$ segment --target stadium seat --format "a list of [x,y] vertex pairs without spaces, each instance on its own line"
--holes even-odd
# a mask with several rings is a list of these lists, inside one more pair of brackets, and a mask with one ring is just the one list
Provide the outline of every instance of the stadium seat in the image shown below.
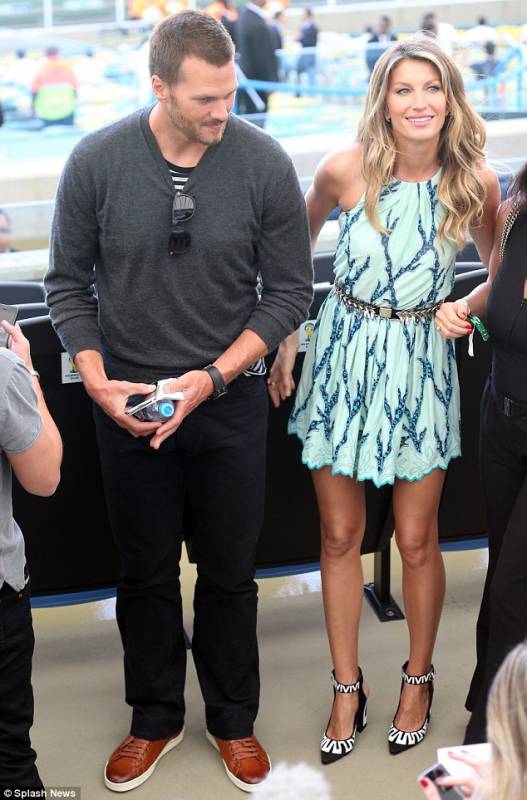
[[0,281],[0,302],[5,304],[14,305],[21,303],[36,303],[45,301],[45,292],[42,284],[34,281]]
[[479,270],[483,270],[487,272],[486,268],[483,266],[482,262],[478,260],[478,261],[457,262],[455,268],[455,272],[456,276],[461,274],[473,272]]
[[[468,356],[468,342],[466,337],[455,340],[456,356],[460,388],[461,412],[461,445],[462,457],[451,462],[448,470],[439,511],[439,536],[441,542],[479,538],[486,536],[486,522],[480,485],[478,459],[478,448],[480,405],[481,396],[490,371],[491,355],[491,344],[482,340],[478,333],[474,334],[474,357]],[[454,289],[450,299],[464,296],[486,279],[487,271],[483,268],[457,276]]]
[[81,383],[65,383],[63,376],[63,348],[51,325],[48,316],[22,320],[21,327],[30,342],[33,361],[41,376],[41,382],[49,409],[61,433],[64,444],[64,456],[61,471],[61,482],[53,498],[44,498],[27,494],[14,479],[13,488],[14,515],[25,534],[27,555],[32,577],[32,593],[38,595],[77,592],[111,586],[115,586],[118,576],[118,560],[110,529],[103,492],[92,411],[92,403]]
[[334,279],[333,266],[335,256],[333,252],[326,252],[324,253],[316,253],[313,258],[314,278],[315,284],[327,282],[332,283]]
[[49,309],[45,302],[30,302],[26,303],[17,304],[18,308],[18,314],[17,321],[19,321],[35,317],[46,316],[49,314]]

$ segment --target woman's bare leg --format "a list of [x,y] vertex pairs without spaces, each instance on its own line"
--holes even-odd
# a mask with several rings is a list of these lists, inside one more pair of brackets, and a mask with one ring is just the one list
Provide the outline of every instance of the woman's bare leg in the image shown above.
[[[360,552],[365,526],[364,486],[353,479],[340,475],[332,475],[329,466],[312,472],[321,520],[321,566],[322,586],[326,624],[336,678],[340,683],[351,684],[358,679],[358,634],[363,592],[363,576]],[[358,693],[345,694],[337,693],[327,732],[328,736],[335,739],[348,738],[351,734],[358,703]]]
[[[410,651],[407,672],[411,675],[421,675],[429,671],[441,614],[445,590],[445,570],[438,542],[438,510],[445,474],[444,470],[436,470],[417,482],[397,481],[394,487],[393,502],[396,525],[395,539],[401,555],[403,567],[403,595],[410,640]],[[399,729],[410,731],[420,728],[424,722],[428,705],[428,684],[413,686],[405,683],[395,723]]]

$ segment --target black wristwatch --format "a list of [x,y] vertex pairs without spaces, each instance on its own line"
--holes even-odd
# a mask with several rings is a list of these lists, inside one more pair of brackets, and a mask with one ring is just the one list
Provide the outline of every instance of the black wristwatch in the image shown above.
[[227,392],[227,388],[220,370],[211,364],[203,368],[203,371],[208,373],[213,383],[214,389],[210,397],[212,399],[216,399],[226,394]]

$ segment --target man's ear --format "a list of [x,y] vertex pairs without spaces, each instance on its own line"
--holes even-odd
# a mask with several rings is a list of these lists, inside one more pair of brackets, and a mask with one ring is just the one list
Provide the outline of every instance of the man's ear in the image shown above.
[[168,94],[168,85],[157,75],[155,74],[151,76],[151,83],[153,92],[157,100],[161,102],[167,98]]

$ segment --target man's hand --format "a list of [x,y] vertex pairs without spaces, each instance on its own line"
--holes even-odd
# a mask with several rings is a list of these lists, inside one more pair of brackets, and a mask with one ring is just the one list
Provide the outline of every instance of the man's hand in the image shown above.
[[128,397],[132,395],[147,395],[155,391],[155,385],[150,385],[125,381],[107,380],[97,385],[85,385],[86,390],[92,399],[121,427],[129,431],[135,437],[148,436],[161,426],[161,422],[141,422],[133,416],[129,416],[124,413]]
[[8,347],[11,350],[21,359],[29,370],[33,369],[30,351],[30,343],[24,335],[19,325],[11,325],[5,320],[0,323],[3,329],[9,334]]
[[176,401],[174,415],[157,429],[150,442],[151,446],[158,450],[162,442],[175,432],[183,420],[187,416],[205,400],[210,397],[214,389],[212,381],[208,373],[202,370],[193,370],[170,382],[165,384],[165,392],[172,392],[181,391],[184,395],[184,399]]

